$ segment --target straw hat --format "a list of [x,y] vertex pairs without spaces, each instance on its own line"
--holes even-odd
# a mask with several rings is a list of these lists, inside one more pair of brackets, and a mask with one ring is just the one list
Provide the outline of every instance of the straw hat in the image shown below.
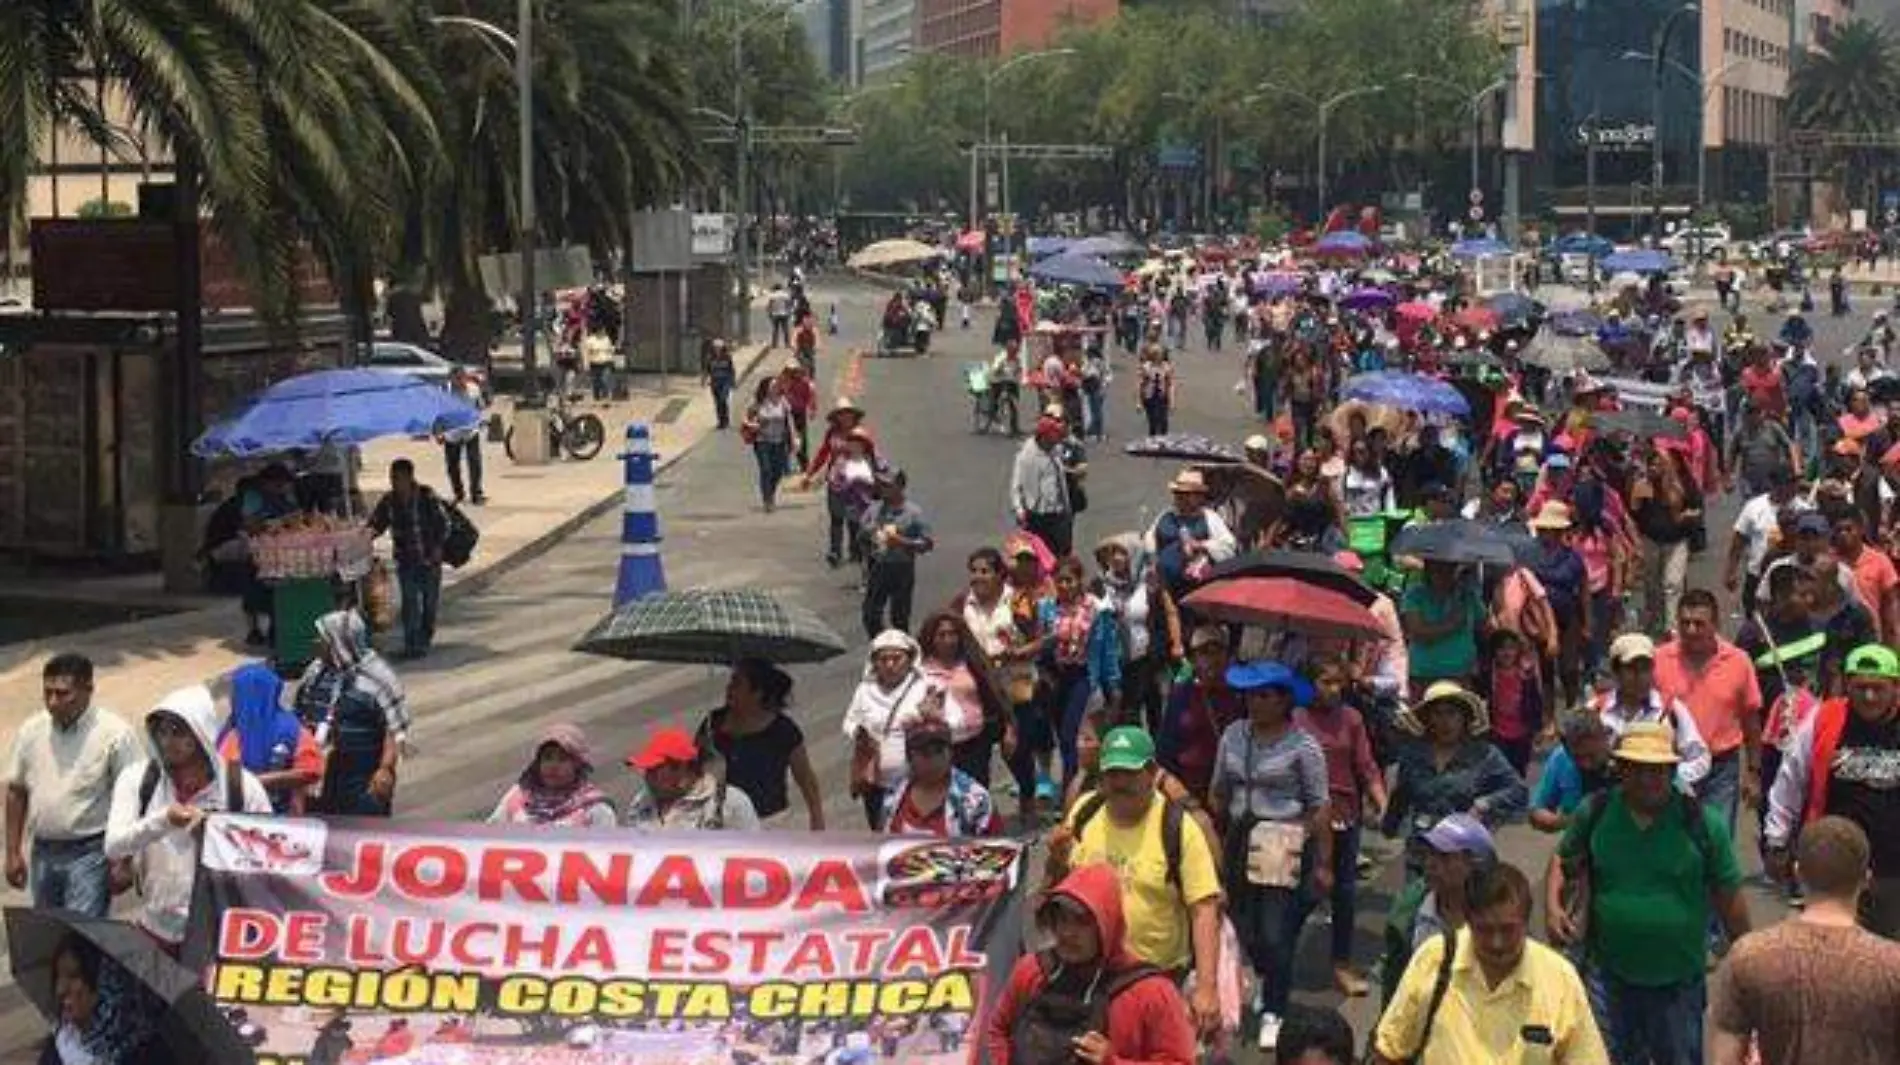
[[1527,524],[1533,530],[1566,530],[1572,527],[1568,504],[1558,500],[1546,500],[1539,511]]
[[1205,479],[1201,473],[1197,470],[1190,468],[1178,472],[1168,485],[1170,492],[1178,494],[1207,494],[1208,488]]
[[863,415],[863,409],[859,406],[848,396],[840,396],[834,403],[827,415],[828,418],[835,418],[841,415],[848,414]]
[[1625,727],[1613,748],[1613,758],[1623,762],[1648,765],[1675,765],[1681,760],[1675,749],[1673,731],[1667,724],[1660,722],[1636,722]]
[[1424,717],[1436,704],[1448,704],[1460,708],[1466,716],[1468,734],[1472,736],[1481,735],[1489,730],[1488,710],[1485,701],[1456,682],[1447,680],[1435,682],[1429,686],[1416,704],[1401,710],[1395,721],[1401,729],[1415,735],[1424,734]]

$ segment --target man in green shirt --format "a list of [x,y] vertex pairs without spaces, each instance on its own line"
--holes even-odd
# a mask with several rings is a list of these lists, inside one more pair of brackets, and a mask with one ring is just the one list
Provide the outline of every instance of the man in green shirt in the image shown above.
[[1741,874],[1724,818],[1674,789],[1677,751],[1668,725],[1645,721],[1627,726],[1613,750],[1619,776],[1617,786],[1584,802],[1572,818],[1551,861],[1547,885],[1547,918],[1552,944],[1566,946],[1582,941],[1589,959],[1588,976],[1599,1023],[1615,1061],[1667,1065],[1696,1065],[1703,1061],[1703,1020],[1706,1002],[1705,945],[1712,910],[1733,940],[1749,931],[1749,918],[1738,891]]

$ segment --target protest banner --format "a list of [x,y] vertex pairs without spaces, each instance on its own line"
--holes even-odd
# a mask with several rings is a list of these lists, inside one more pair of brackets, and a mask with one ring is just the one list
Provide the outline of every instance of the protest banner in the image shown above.
[[982,1021],[1020,951],[1023,847],[1018,841],[791,834],[661,833],[355,820],[326,821],[218,815],[206,825],[190,957],[206,961],[212,998],[256,1040],[259,1065],[347,1065],[372,1061],[419,1065],[775,1065],[779,1063],[962,1065],[976,1060]]

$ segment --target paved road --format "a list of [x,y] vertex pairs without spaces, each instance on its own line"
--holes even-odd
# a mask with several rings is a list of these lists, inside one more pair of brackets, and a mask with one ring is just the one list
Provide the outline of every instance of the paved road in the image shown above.
[[[601,755],[603,784],[623,796],[631,784],[617,757],[657,723],[692,725],[721,698],[723,675],[702,667],[628,664],[574,654],[570,644],[609,607],[617,559],[617,515],[593,524],[554,551],[447,609],[437,654],[403,671],[418,718],[419,755],[406,769],[396,802],[400,815],[411,818],[460,819],[483,817],[528,756],[544,725],[567,720],[585,726]],[[910,472],[914,496],[935,523],[939,549],[922,563],[916,599],[919,617],[958,590],[966,552],[998,541],[1006,529],[1004,498],[1013,444],[1001,438],[972,436],[960,366],[987,351],[987,321],[972,331],[946,330],[929,358],[863,359],[861,397],[883,449]],[[668,579],[674,585],[757,585],[808,603],[856,642],[858,598],[848,570],[828,571],[822,561],[823,498],[794,494],[769,516],[757,504],[752,457],[733,434],[714,434],[664,477],[658,491]],[[1079,521],[1078,544],[1140,525],[1168,503],[1164,487],[1171,466],[1120,455],[1118,444],[1136,430],[1138,419],[1126,374],[1115,385],[1109,420],[1112,444],[1091,454],[1090,509]],[[820,780],[842,782],[849,762],[839,720],[863,663],[854,655],[796,672],[795,715],[806,731]],[[1236,440],[1252,430],[1231,389],[1240,352],[1208,353],[1196,347],[1182,356],[1179,426]],[[819,380],[827,399],[850,369],[846,348],[868,348],[882,292],[848,284],[819,292],[819,306],[837,299],[846,330],[822,355]],[[0,987],[0,1062],[25,1061],[25,1049],[44,1029],[15,987]],[[1394,877],[1389,868],[1363,895],[1357,936],[1362,960],[1370,961]],[[1323,935],[1308,935],[1301,971],[1301,999],[1332,1002]],[[1504,833],[1506,857],[1538,870],[1550,844],[1524,828]],[[826,802],[831,825],[858,828],[855,806],[840,787]],[[1362,1033],[1373,1021],[1372,1007],[1362,999],[1346,1011]],[[1703,561],[1695,579],[1713,576]]]

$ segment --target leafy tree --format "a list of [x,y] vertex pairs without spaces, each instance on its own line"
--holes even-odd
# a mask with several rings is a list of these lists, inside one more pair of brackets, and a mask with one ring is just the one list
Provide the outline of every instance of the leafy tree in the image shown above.
[[[1840,26],[1827,42],[1824,50],[1806,52],[1798,56],[1791,73],[1787,111],[1792,128],[1828,134],[1890,134],[1900,128],[1900,51],[1891,32],[1879,24],[1857,19]],[[1826,153],[1839,185],[1858,194],[1862,203],[1872,202],[1884,151],[1847,147]]]

